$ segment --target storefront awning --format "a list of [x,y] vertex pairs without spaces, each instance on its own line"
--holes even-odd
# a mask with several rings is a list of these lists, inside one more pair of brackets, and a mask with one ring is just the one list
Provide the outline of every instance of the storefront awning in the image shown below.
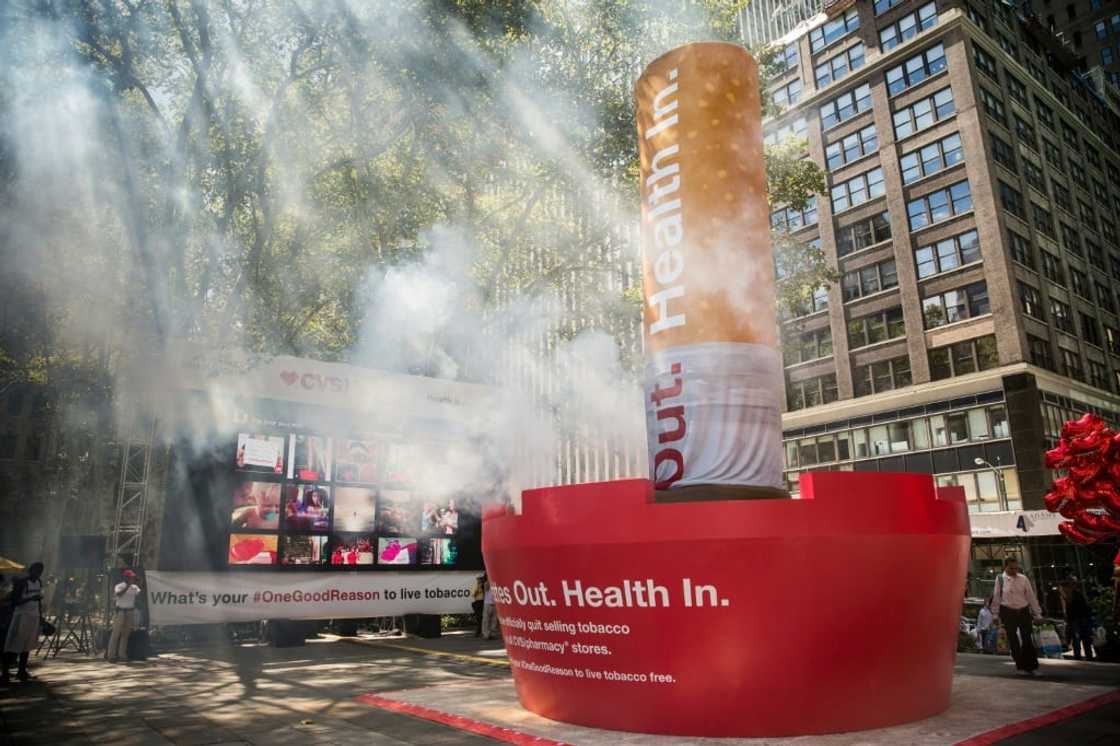
[[1015,511],[973,514],[969,516],[971,523],[971,534],[973,538],[1018,538],[1030,536],[1059,535],[1058,525],[1064,520],[1061,515],[1044,510]]

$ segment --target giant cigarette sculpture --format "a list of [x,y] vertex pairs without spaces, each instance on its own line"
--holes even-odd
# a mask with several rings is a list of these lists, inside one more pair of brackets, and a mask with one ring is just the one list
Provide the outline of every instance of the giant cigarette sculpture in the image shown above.
[[774,277],[769,232],[757,65],[742,46],[707,42],[678,48],[652,62],[638,81],[636,92],[641,174],[646,401],[651,473],[657,490],[699,485],[731,485],[777,489],[782,481],[780,404],[782,382],[775,313]]
[[[652,478],[526,490],[520,515],[500,508],[484,516],[483,551],[520,701],[526,708],[553,719],[597,727],[685,736],[784,736],[876,728],[931,716],[949,707],[962,584],[969,556],[969,528],[963,489],[935,487],[931,475],[866,472],[803,472],[799,499],[719,499],[778,496],[781,471],[779,396],[781,390],[755,64],[744,49],[732,45],[701,43],[676,49],[652,63],[638,83],[638,130],[641,143],[649,414]],[[890,646],[862,631],[881,625],[884,598],[904,624],[893,628]],[[884,562],[922,579],[922,593],[898,593],[896,573],[884,572]],[[797,620],[793,645],[772,644],[789,632],[789,620]]]

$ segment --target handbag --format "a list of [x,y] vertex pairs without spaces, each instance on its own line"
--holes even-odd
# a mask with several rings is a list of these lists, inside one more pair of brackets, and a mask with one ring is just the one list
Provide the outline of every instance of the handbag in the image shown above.
[[45,637],[51,637],[55,635],[57,631],[56,626],[46,620],[42,620],[40,628],[41,635]]

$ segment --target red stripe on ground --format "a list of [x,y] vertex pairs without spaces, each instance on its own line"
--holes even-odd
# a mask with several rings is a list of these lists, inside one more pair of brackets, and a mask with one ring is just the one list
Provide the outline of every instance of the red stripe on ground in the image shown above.
[[1022,721],[1006,725],[959,742],[955,746],[987,746],[1008,738],[1045,727],[1114,702],[1120,702],[1120,690],[1117,690]]
[[507,728],[421,706],[390,699],[374,694],[364,694],[356,697],[356,700],[371,706],[397,713],[408,715],[448,726],[460,730],[491,738],[498,741],[522,746],[531,744],[537,746],[572,746],[566,743],[532,735]]

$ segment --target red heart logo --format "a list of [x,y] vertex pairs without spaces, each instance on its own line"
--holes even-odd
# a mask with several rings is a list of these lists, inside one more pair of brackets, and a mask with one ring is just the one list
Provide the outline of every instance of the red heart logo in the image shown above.
[[280,375],[281,379],[289,386],[293,385],[299,378],[299,373],[292,371],[283,371]]

